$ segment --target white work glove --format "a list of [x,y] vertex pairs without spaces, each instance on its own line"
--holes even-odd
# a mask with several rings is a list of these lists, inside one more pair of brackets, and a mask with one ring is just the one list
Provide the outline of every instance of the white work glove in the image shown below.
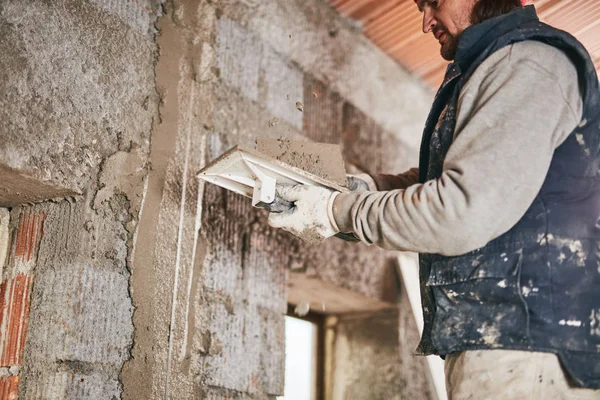
[[334,235],[339,232],[332,214],[333,202],[339,193],[322,187],[306,185],[287,186],[277,185],[277,195],[284,200],[294,203],[294,205],[290,210],[280,213],[270,213],[268,220],[270,226],[276,228],[281,228],[309,243],[315,244],[319,243],[325,239]]
[[377,187],[375,181],[370,175],[363,173],[355,175],[346,175],[347,182],[347,186],[353,193],[360,194],[367,191],[377,191]]

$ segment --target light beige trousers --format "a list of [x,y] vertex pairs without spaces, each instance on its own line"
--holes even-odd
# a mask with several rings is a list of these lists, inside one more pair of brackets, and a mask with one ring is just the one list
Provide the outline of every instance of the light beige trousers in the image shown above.
[[446,356],[445,366],[446,382],[449,400],[483,400],[492,399],[513,400],[556,400],[560,399],[575,400],[600,400],[600,390],[593,390],[570,387],[556,355],[547,353],[501,350],[484,350],[459,352]]

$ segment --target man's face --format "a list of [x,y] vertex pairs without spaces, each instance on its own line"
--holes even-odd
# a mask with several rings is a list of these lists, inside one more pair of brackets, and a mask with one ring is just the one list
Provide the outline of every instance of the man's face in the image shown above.
[[475,4],[477,0],[417,0],[418,8],[423,14],[423,32],[427,34],[431,32],[439,42],[441,46],[441,54],[444,59],[449,61],[453,60],[457,49],[459,37],[465,29],[471,25],[470,18]]

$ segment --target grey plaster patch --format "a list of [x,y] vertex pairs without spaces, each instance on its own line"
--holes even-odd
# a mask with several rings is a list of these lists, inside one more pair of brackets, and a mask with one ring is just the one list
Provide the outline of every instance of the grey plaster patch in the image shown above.
[[117,193],[124,193],[132,205],[132,212],[137,215],[142,197],[143,180],[146,174],[144,159],[137,154],[120,151],[111,155],[104,161],[99,178],[99,183],[101,188],[97,193],[94,200],[94,208],[98,209],[102,203]]
[[115,370],[111,371],[105,368],[101,368],[98,370],[93,370],[86,374],[77,373],[72,371],[60,371],[56,372],[48,371],[41,372],[39,378],[35,383],[24,386],[20,394],[20,398],[29,399],[43,399],[52,400],[75,399],[87,400],[108,399],[120,399],[122,389],[118,377],[118,371]]
[[0,158],[5,165],[45,183],[80,192],[90,185],[103,158],[119,149],[119,143],[133,143],[146,152],[148,147],[148,137],[156,108],[156,94],[154,90],[153,63],[156,46],[150,39],[129,29],[115,17],[86,2],[71,0],[59,0],[52,2],[33,1],[25,3],[13,0],[3,1],[0,17],[0,53],[11,55],[0,57],[0,92],[5,93],[0,99],[0,129],[5,140],[0,142]]
[[133,330],[131,323],[131,301],[127,296],[127,276],[114,272],[110,273],[88,266],[73,265],[73,270],[56,271],[51,269],[36,275],[36,284],[44,287],[38,287],[37,293],[44,299],[44,305],[38,303],[33,313],[37,320],[33,327],[46,325],[49,329],[45,333],[39,332],[34,333],[41,341],[38,349],[46,360],[54,360],[59,359],[101,363],[122,363],[127,359]]
[[262,72],[264,80],[266,108],[275,116],[286,121],[297,129],[302,131],[303,123],[303,115],[297,108],[296,104],[303,102],[303,74],[296,68],[288,64],[281,56],[276,53],[268,46],[264,46],[264,53],[262,59]]
[[217,65],[220,71],[220,75],[227,84],[241,91],[244,96],[253,101],[258,101],[258,96],[259,74],[261,62],[262,50],[262,43],[257,37],[241,27],[238,23],[224,18],[217,21]]
[[87,0],[106,11],[117,16],[126,24],[133,29],[142,34],[155,34],[156,30],[153,25],[157,17],[162,16],[160,4],[165,0]]

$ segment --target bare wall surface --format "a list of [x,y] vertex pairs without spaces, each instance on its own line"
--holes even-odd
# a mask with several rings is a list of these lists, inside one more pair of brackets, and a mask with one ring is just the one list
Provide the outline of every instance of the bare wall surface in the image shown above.
[[[133,336],[131,300],[128,295],[129,275],[126,264],[128,235],[125,225],[129,217],[125,207],[118,203],[123,198],[115,198],[105,206],[119,208],[121,212],[98,217],[88,210],[85,204],[66,201],[38,205],[32,212],[46,216],[34,270],[34,284],[31,300],[31,310],[18,398],[29,399],[63,399],[67,398],[90,399],[120,397],[122,389],[119,377],[123,362],[128,358]],[[17,207],[13,212],[17,220],[20,211]]]

